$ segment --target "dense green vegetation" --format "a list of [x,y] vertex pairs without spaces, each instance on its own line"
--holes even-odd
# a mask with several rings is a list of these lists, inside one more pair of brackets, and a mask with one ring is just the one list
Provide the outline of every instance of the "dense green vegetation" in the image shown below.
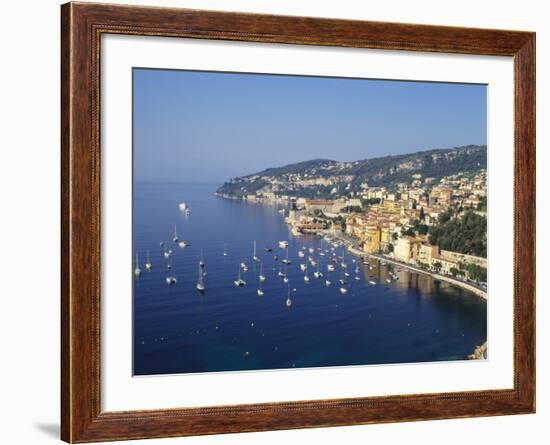
[[480,282],[487,282],[487,269],[475,264],[460,264],[460,269],[458,272],[459,275],[464,275],[464,273],[467,273],[469,278],[472,280]]
[[[421,174],[423,178],[432,177],[437,180],[445,176],[449,176],[462,172],[476,171],[482,168],[486,168],[486,146],[467,146],[454,149],[432,150],[410,154],[384,157],[370,160],[359,161],[346,173],[356,175],[352,185],[352,191],[357,187],[353,186],[368,181],[369,186],[382,186],[390,188],[395,184],[401,182],[410,183],[412,174]],[[418,167],[407,170],[399,170],[398,165],[407,162],[418,164]],[[445,157],[443,156],[454,150],[457,152],[454,156]],[[434,160],[434,155],[441,155],[440,159]]]
[[457,214],[454,209],[450,208],[447,212],[441,215],[437,224],[429,228],[429,240],[432,245],[438,245],[440,249],[445,250],[483,257],[487,257],[487,219],[470,210]]

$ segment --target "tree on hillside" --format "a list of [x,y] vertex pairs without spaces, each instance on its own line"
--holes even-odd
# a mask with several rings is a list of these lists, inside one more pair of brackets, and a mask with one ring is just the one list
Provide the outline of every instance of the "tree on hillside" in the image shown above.
[[487,257],[487,219],[470,210],[466,211],[462,217],[451,217],[452,211],[450,208],[450,211],[440,216],[438,224],[429,228],[429,242],[433,245],[438,245],[440,249],[466,254],[483,257]]

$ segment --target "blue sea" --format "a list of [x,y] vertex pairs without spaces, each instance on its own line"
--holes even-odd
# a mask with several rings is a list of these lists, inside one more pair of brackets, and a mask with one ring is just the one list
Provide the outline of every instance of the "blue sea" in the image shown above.
[[[339,264],[330,276],[331,286],[325,284],[327,265],[332,256],[331,245],[314,236],[292,236],[277,206],[225,199],[215,195],[216,184],[154,183],[134,183],[133,233],[134,255],[138,252],[141,276],[134,279],[133,331],[134,375],[143,375],[401,363],[462,360],[487,338],[487,302],[469,292],[428,276],[371,260],[372,270],[349,252],[344,253],[348,265],[347,294],[340,294],[338,280],[343,276]],[[302,247],[313,248],[324,277],[314,278],[315,267],[309,266],[310,283],[305,283],[299,265],[307,260],[297,257]],[[259,263],[252,260],[254,240],[266,280],[262,286],[264,296],[258,296]],[[201,256],[204,262],[204,294],[196,291]],[[234,285],[242,261],[248,264],[248,272],[240,274],[247,284],[241,288]],[[287,240],[290,264],[285,270],[281,263],[287,253],[277,245],[282,240]],[[179,238],[190,244],[183,249],[173,242],[175,224]],[[186,202],[191,210],[186,214],[178,209],[179,202]],[[278,275],[279,269],[286,273],[289,280],[288,287]],[[150,272],[144,268],[148,253],[152,267]],[[171,274],[178,282],[168,286],[166,279]],[[167,261],[163,254],[168,248],[174,252]],[[290,290],[292,306],[287,308],[286,301]],[[338,256],[343,255],[343,247],[334,249]],[[319,255],[319,249],[330,251],[323,257]],[[398,279],[392,279],[389,273],[395,273]]]

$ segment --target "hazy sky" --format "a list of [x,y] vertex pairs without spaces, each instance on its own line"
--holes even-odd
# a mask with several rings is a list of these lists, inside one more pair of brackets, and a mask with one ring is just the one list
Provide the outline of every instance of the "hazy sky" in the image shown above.
[[349,161],[437,148],[445,148],[470,144],[486,144],[486,86],[455,84],[269,75],[217,73],[189,71],[134,69],[134,172],[136,181],[223,182],[232,177],[253,173],[268,168],[315,158],[324,158]]

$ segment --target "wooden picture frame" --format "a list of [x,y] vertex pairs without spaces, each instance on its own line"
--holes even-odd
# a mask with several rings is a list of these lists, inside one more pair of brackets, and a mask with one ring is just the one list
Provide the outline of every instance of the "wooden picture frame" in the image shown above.
[[[529,413],[535,412],[535,33],[524,32],[296,17],[83,3],[68,3],[61,6],[61,150],[61,222],[61,290],[61,438],[69,443],[299,428]],[[100,401],[100,304],[100,111],[100,39],[103,34],[118,34],[259,42],[506,56],[514,57],[515,81],[514,299],[514,389],[273,403],[217,407],[120,412],[102,412]]]

